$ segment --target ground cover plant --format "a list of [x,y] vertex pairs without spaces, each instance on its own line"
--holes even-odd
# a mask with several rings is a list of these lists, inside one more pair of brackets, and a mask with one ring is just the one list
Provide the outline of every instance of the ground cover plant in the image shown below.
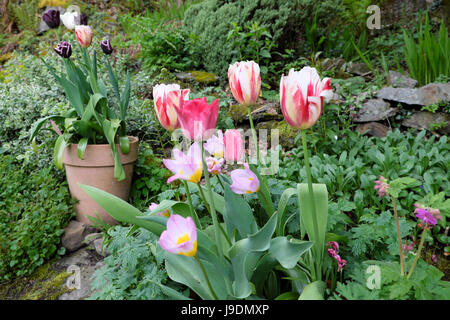
[[[128,203],[87,184],[82,189],[120,223],[114,227],[97,222],[102,234],[104,265],[91,277],[92,300],[224,299],[448,300],[450,296],[449,178],[450,148],[448,144],[450,99],[448,95],[448,6],[439,1],[416,4],[394,0],[376,1],[331,0],[327,1],[230,1],[214,0],[192,1],[9,1],[7,14],[0,19],[0,193],[0,283],[33,274],[33,270],[55,257],[69,255],[59,240],[74,211],[61,166],[65,144],[78,142],[80,159],[87,143],[109,143],[117,160],[116,143],[126,152],[125,136],[132,135],[141,139]],[[368,5],[381,6],[381,29],[368,28]],[[44,11],[51,6],[77,5],[83,14]],[[379,95],[386,87],[411,99]],[[371,121],[364,119],[372,103],[380,105]],[[39,22],[49,26],[49,30],[37,32]],[[116,160],[116,179],[124,177]]]

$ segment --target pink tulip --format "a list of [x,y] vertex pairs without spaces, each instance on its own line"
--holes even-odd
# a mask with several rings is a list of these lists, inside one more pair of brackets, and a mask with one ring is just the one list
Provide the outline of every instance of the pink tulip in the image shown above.
[[223,158],[224,156],[224,141],[223,134],[221,130],[218,130],[217,135],[212,135],[204,145],[205,150],[206,150],[213,156],[217,158]]
[[230,187],[233,192],[237,194],[248,194],[258,192],[260,188],[260,183],[258,178],[255,173],[250,170],[248,163],[244,163],[245,169],[237,169],[232,171],[230,175],[233,183]]
[[[170,217],[170,213],[169,209],[166,209],[166,210],[159,212],[158,212],[154,215],[159,216]],[[158,204],[154,203],[151,203],[150,207],[149,208],[150,211],[152,211],[158,207]]]
[[197,183],[201,180],[202,172],[202,163],[201,150],[199,144],[196,142],[194,142],[189,149],[186,155],[181,151],[177,149],[174,149],[173,152],[174,159],[163,159],[163,162],[167,169],[173,172],[175,175],[171,177],[167,180],[167,184],[177,179],[180,179],[192,182]]
[[156,85],[153,89],[154,106],[159,121],[164,128],[169,131],[172,131],[180,127],[177,114],[175,108],[179,108],[182,102],[179,100],[188,100],[190,91],[191,90],[187,89],[181,90],[179,84],[170,84],[168,85],[162,84]]
[[188,256],[192,257],[196,255],[197,249],[197,232],[195,223],[191,217],[183,218],[182,216],[175,214],[170,216],[167,222],[167,229],[160,235],[159,243],[162,249],[171,253]]
[[217,123],[219,104],[219,100],[217,99],[213,101],[210,105],[207,102],[205,97],[186,101],[180,100],[182,102],[180,107],[176,107],[175,109],[177,113],[181,128],[183,129],[183,133],[189,140],[208,140],[213,134]]
[[282,112],[289,125],[296,128],[303,129],[307,129],[313,126],[319,118],[323,110],[323,102],[324,98],[328,100],[332,97],[332,91],[329,78],[325,78],[321,81],[316,69],[307,67],[298,72],[293,69],[290,70],[288,76],[282,76],[280,84],[280,100]]
[[225,160],[223,158],[219,159],[217,159],[213,157],[209,157],[205,159],[208,168],[208,172],[212,174],[213,175],[217,175],[222,173],[221,170],[221,168]]
[[261,84],[260,69],[258,64],[252,61],[240,61],[242,62],[237,62],[229,66],[228,73],[229,82],[232,93],[235,99],[241,104],[247,105],[252,104],[256,102],[260,93],[261,88]]
[[81,47],[86,48],[88,48],[91,44],[93,36],[91,27],[83,25],[77,25],[79,26],[75,26],[75,31],[77,39]]
[[230,129],[225,132],[224,140],[225,158],[227,162],[238,162],[243,161],[244,157],[244,146],[242,136],[240,131],[235,129]]

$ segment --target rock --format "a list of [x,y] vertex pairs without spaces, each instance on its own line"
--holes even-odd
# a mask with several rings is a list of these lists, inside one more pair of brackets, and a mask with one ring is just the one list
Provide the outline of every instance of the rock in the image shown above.
[[345,60],[342,58],[329,58],[324,61],[322,65],[323,70],[329,71],[330,70],[340,70],[345,63]]
[[[49,27],[41,17],[40,22],[36,32],[38,36],[43,34],[45,32],[50,29]],[[56,7],[48,6],[41,16],[42,17],[45,13],[51,10],[58,10],[60,13],[60,15],[64,14],[65,10],[65,8],[61,7]],[[61,20],[60,25],[63,25],[62,21]]]
[[408,88],[396,88],[388,87],[384,88],[377,92],[377,97],[383,99],[403,103],[410,105],[419,105],[426,106],[431,105],[437,103],[441,101],[450,101],[450,83],[432,83],[418,89]]
[[351,62],[347,64],[347,72],[361,76],[364,76],[370,73],[371,72],[370,70],[365,63],[355,63]]
[[175,74],[176,78],[180,80],[180,81],[195,82],[202,85],[211,85],[216,83],[220,78],[216,75],[215,74],[202,71],[191,71],[187,72],[180,72]]
[[388,79],[388,83],[394,87],[401,88],[413,88],[417,85],[418,81],[402,74],[398,72],[390,70],[389,73]]
[[[74,286],[70,292],[65,293],[58,298],[60,300],[81,300],[87,298],[92,294],[91,287],[91,278],[95,271],[103,266],[103,258],[94,251],[83,248],[57,261],[54,266],[66,272],[70,272],[70,279],[69,277],[64,285],[65,286],[72,284]],[[79,287],[75,287],[77,275],[79,278]],[[71,283],[70,280],[76,280]]]
[[110,255],[110,253],[105,250],[107,249],[103,249],[103,239],[101,238],[97,238],[99,239],[94,240],[93,244],[94,244],[95,249],[98,255],[105,256],[105,257]]
[[355,122],[367,122],[378,121],[383,120],[396,114],[397,109],[391,108],[390,104],[380,99],[371,99],[364,103],[362,107],[357,114],[354,119]]
[[372,136],[379,137],[385,137],[387,136],[387,132],[391,129],[384,125],[377,122],[368,122],[370,123],[366,123],[358,125],[356,129],[360,134],[368,134]]
[[96,232],[96,229],[91,226],[82,223],[75,220],[71,220],[69,224],[65,229],[64,233],[61,239],[62,244],[67,250],[72,252],[82,247],[85,243],[84,244],[85,237],[89,234]]
[[[283,116],[281,111],[281,107],[279,103],[274,103],[270,102],[268,103],[263,105],[259,107],[251,112],[253,121],[258,122],[263,121],[278,120],[282,120]],[[244,117],[245,121],[249,119],[248,115],[248,111],[247,113]]]
[[[418,129],[420,130],[425,129],[433,131],[438,131],[443,134],[450,134],[450,115],[445,113],[438,112],[434,113],[426,111],[421,111],[413,114],[409,119],[405,119],[402,123],[402,125],[408,127]],[[440,128],[433,128],[435,124]],[[446,125],[443,124],[446,123]]]
[[88,245],[92,243],[96,240],[100,238],[102,238],[102,233],[94,233],[86,235],[84,239],[84,244],[85,242],[87,246]]

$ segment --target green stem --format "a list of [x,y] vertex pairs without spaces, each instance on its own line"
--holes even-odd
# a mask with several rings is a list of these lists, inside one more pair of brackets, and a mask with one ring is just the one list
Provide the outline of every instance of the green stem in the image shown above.
[[208,276],[202,262],[201,261],[197,256],[194,256],[194,257],[197,261],[198,262],[201,269],[204,275],[208,286],[211,293],[215,300],[219,300],[213,289]]
[[[313,222],[314,230],[317,236],[319,235],[319,231],[317,219],[317,212],[315,200],[313,190],[311,172],[309,161],[309,157],[307,145],[307,138],[305,130],[301,130],[302,139],[304,154],[305,162],[305,166],[307,175],[309,195],[310,200],[313,211],[313,215],[314,217]],[[316,260],[317,276],[319,278],[321,278],[321,264],[323,252],[321,251],[322,245],[317,243],[316,245],[316,249],[319,255]]]
[[191,218],[192,217],[196,220],[196,224],[198,225],[200,229],[204,229],[203,228],[200,221],[198,216],[193,206],[190,192],[187,181],[181,179],[183,182],[185,188],[191,214]]
[[424,241],[426,233],[426,228],[424,227],[422,234],[422,235],[418,249],[418,250],[416,254],[415,258],[407,276],[407,280],[408,279],[410,278],[420,256],[422,248],[423,248]]
[[200,182],[197,183],[201,197],[204,203],[206,208],[210,215],[211,215],[211,210],[205,196],[202,188]]
[[211,188],[209,173],[207,169],[207,166],[205,158],[204,146],[203,141],[199,141],[201,147],[202,159],[202,165],[207,187],[208,193],[209,198],[211,202],[210,204],[211,214],[212,219],[215,230],[215,234],[216,244],[218,249],[218,253],[220,258],[223,259],[223,254],[222,243],[220,239],[220,232],[218,220],[216,212],[215,207],[213,196]]
[[220,186],[221,185],[223,192],[225,192],[225,189],[223,184],[221,180],[219,175],[218,174],[217,178],[219,182]]
[[404,259],[402,247],[401,234],[399,223],[399,220],[397,210],[396,198],[394,197],[392,197],[394,213],[396,223],[397,235],[400,253],[400,260],[401,272],[401,276],[404,276]]
[[251,106],[248,106],[248,113],[251,129],[252,133],[253,141],[254,142],[257,154],[257,158],[258,166],[260,165],[260,154],[258,141],[256,131],[254,127],[253,121],[251,113]]

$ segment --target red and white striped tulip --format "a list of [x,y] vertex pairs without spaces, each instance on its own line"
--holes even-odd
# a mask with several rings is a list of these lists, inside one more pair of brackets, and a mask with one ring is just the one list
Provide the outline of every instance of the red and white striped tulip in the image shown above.
[[229,82],[232,93],[234,97],[240,104],[247,105],[252,104],[256,102],[260,93],[261,88],[261,84],[260,69],[258,64],[252,61],[240,61],[242,62],[237,62],[229,66],[228,73]]
[[290,70],[288,76],[282,76],[280,84],[280,101],[282,112],[289,125],[299,129],[307,129],[313,126],[322,114],[324,99],[329,100],[332,96],[332,90],[329,77],[321,80],[315,68],[305,67],[300,71]]
[[77,25],[79,26],[75,26],[75,31],[77,39],[81,47],[86,48],[87,48],[91,45],[93,36],[91,27],[83,25]]
[[159,84],[161,85],[156,85],[153,89],[154,106],[159,121],[164,128],[169,131],[172,131],[180,127],[176,110],[174,109],[180,107],[181,101],[179,100],[188,100],[190,91],[189,89],[185,89],[181,90],[179,84],[171,84],[167,85],[163,84]]

